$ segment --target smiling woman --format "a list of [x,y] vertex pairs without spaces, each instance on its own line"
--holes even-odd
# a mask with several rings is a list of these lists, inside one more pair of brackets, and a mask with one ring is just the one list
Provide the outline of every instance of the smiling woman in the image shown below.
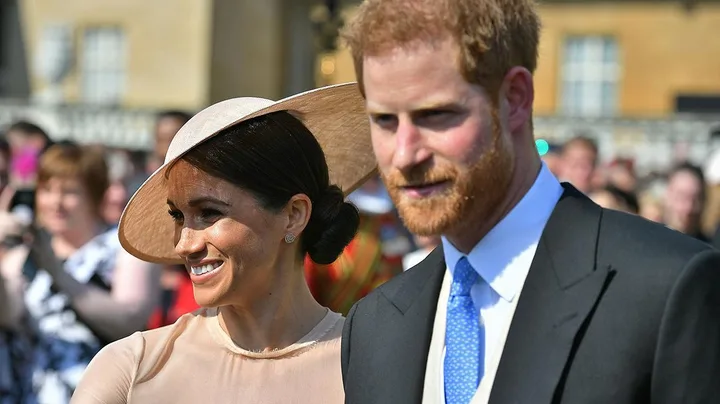
[[[72,403],[218,402],[277,403],[343,403],[344,397],[340,372],[340,337],[344,318],[315,302],[304,279],[303,261],[306,256],[323,265],[334,261],[357,232],[359,217],[355,207],[344,201],[345,194],[355,189],[376,170],[363,103],[354,83],[318,89],[277,102],[254,98],[231,99],[209,107],[191,119],[173,139],[164,165],[138,190],[129,203],[119,224],[121,245],[138,257],[153,262],[184,264],[192,280],[195,297],[203,309],[184,316],[171,326],[136,334],[109,346],[96,356],[75,393]],[[193,383],[187,383],[188,369],[192,369]]]

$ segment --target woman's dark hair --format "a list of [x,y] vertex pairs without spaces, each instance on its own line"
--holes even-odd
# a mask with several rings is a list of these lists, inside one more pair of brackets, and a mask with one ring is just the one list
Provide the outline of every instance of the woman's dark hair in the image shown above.
[[222,131],[217,135],[188,152],[183,158],[188,163],[211,175],[229,182],[253,194],[264,208],[277,212],[285,206],[293,195],[306,194],[312,202],[311,217],[300,238],[302,254],[307,253],[313,261],[319,264],[330,264],[336,259],[356,234],[359,224],[359,213],[353,205],[344,201],[344,194],[338,186],[330,184],[327,164],[321,147],[315,138],[303,124],[289,113],[281,111],[265,115],[237,124]]
[[611,184],[606,186],[602,190],[609,193],[614,198],[619,202],[625,205],[630,211],[632,213],[639,214],[639,202],[637,196],[633,193],[625,191]]

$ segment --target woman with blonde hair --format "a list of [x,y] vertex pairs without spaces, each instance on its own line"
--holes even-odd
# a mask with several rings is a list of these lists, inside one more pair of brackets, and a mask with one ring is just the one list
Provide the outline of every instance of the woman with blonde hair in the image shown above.
[[344,317],[315,302],[304,277],[303,260],[306,255],[319,264],[332,263],[357,232],[359,214],[354,206],[344,201],[344,194],[352,191],[376,171],[363,100],[354,84],[346,84],[307,92],[278,102],[255,98],[238,98],[214,104],[196,115],[174,136],[164,163],[140,188],[131,199],[120,221],[120,240],[126,249],[141,259],[167,264],[182,263],[191,276],[195,298],[203,308],[181,317],[172,325],[136,334],[108,346],[93,360],[72,400],[73,404],[99,403],[109,404],[170,402],[177,403],[342,403],[344,399],[340,366],[340,338]]

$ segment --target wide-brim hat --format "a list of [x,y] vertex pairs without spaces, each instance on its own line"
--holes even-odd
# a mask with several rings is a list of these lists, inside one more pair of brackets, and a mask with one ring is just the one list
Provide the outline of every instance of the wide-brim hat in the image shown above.
[[366,114],[364,100],[354,82],[320,88],[289,97],[277,102],[261,98],[248,97],[231,99],[212,105],[195,115],[177,132],[170,145],[163,165],[150,176],[133,195],[124,210],[119,222],[119,239],[122,246],[130,253],[140,259],[151,262],[171,264],[184,262],[175,252],[173,238],[175,224],[167,212],[167,173],[176,161],[193,148],[217,134],[224,129],[241,122],[274,112],[285,111],[290,113],[301,121],[317,139],[325,154],[331,183],[339,186],[346,195],[358,188],[363,182],[376,173],[377,166],[371,144],[368,119]]

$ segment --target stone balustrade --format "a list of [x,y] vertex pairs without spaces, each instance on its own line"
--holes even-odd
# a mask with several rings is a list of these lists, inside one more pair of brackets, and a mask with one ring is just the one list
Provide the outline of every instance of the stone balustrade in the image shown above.
[[[711,137],[713,131],[720,133],[720,114],[712,116],[702,115],[695,116],[683,115],[659,119],[597,118],[546,116],[534,117],[536,137],[559,143],[579,133],[585,133],[598,140],[602,157],[607,159],[617,156],[634,157],[640,172],[665,168],[675,160],[684,157],[701,164],[714,148],[720,147],[720,136]],[[139,150],[148,150],[152,145],[152,133],[156,111],[147,109],[127,109],[93,106],[70,105],[53,107],[9,100],[0,100],[0,128],[15,120],[26,119],[33,121],[45,128],[54,139],[70,139],[83,143],[101,143],[109,146]]]

